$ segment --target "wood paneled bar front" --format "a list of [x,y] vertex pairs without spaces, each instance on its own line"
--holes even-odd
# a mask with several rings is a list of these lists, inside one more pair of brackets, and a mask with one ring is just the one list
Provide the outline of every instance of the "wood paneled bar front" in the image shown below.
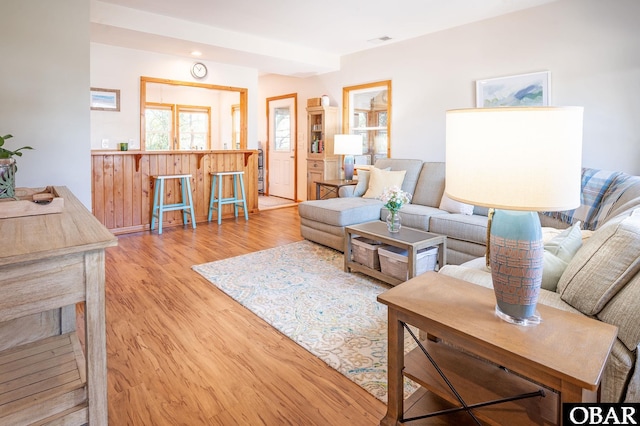
[[[250,214],[258,211],[258,150],[175,151],[115,151],[93,150],[92,155],[92,211],[96,218],[114,234],[136,232],[150,229],[154,181],[151,176],[162,174],[192,174],[191,184],[196,222],[207,221],[211,187],[211,172],[234,171],[244,171],[244,178],[248,210]],[[166,203],[172,203],[180,200],[181,194],[179,186],[177,182],[166,185]],[[168,212],[164,215],[163,228],[182,225],[181,212]],[[232,192],[231,178],[224,182],[224,197],[231,196]],[[223,209],[223,217],[233,217],[233,205],[225,205]]]

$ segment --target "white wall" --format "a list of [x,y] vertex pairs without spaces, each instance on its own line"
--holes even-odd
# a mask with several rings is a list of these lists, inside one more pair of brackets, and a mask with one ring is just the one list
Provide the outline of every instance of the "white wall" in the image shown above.
[[66,185],[89,208],[91,204],[91,171],[89,133],[89,3],[83,0],[2,0],[0,16],[0,56],[2,63],[0,70],[0,134],[12,133],[14,137],[7,142],[8,147],[15,148],[25,145],[32,145],[36,150],[25,152],[23,156],[17,158],[19,171],[16,176],[16,185],[24,187],[40,187],[50,185]]
[[196,80],[190,75],[190,67],[197,60],[100,44],[91,43],[91,59],[90,79],[92,87],[112,89],[120,89],[121,103],[120,112],[104,111],[91,111],[91,149],[102,149],[102,139],[109,139],[108,149],[115,149],[116,143],[133,139],[130,149],[140,149],[140,76],[175,80],[244,88],[248,89],[248,130],[247,141],[249,149],[257,149],[258,89],[258,72],[254,69],[198,60],[206,64],[208,68],[207,78]]
[[[304,129],[306,122],[306,99],[326,93],[332,100],[332,105],[342,105],[342,87],[388,79],[392,80],[392,116],[391,139],[393,157],[443,161],[445,153],[445,110],[475,106],[475,80],[546,70],[551,72],[551,101],[553,105],[577,105],[585,107],[583,152],[583,166],[640,174],[640,26],[636,20],[640,15],[640,2],[636,0],[619,0],[608,2],[597,0],[561,0],[547,5],[343,57],[341,71],[302,80],[272,76],[260,78],[260,98],[294,92],[299,94],[299,129]],[[301,154],[298,195],[305,198],[306,180]],[[260,125],[260,139],[266,139],[265,125]]]

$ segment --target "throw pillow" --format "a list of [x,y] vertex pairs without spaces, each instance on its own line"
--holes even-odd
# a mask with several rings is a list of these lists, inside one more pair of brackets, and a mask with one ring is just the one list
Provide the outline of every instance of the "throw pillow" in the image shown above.
[[454,200],[450,198],[445,194],[443,194],[439,207],[439,209],[447,211],[447,212],[456,214],[473,215],[474,209],[474,205],[467,204]]
[[572,259],[558,284],[558,291],[563,301],[587,315],[596,316],[603,308],[640,270],[640,208],[636,209],[609,221],[603,225],[585,242],[583,247],[577,255]]
[[[369,186],[370,178],[370,172],[373,167],[372,165],[369,169],[358,169],[358,182],[353,192],[353,196],[358,197],[362,197],[366,192]],[[385,168],[384,170],[390,170],[390,168]]]
[[358,181],[353,193],[353,196],[358,197],[362,197],[367,190],[369,185],[370,175],[370,170],[358,170]]
[[579,221],[570,227],[564,230],[544,244],[544,249],[554,255],[568,263],[575,255],[582,245],[582,235],[580,227],[581,223]]
[[376,168],[372,168],[370,171],[369,184],[367,191],[363,196],[363,198],[377,198],[383,193],[385,188],[393,186],[401,187],[406,173],[406,170],[392,171],[388,171]]
[[560,278],[571,260],[582,246],[582,236],[580,228],[580,222],[578,222],[571,227],[559,232],[555,236],[544,243],[544,253],[542,283],[541,286],[543,289],[555,292]]

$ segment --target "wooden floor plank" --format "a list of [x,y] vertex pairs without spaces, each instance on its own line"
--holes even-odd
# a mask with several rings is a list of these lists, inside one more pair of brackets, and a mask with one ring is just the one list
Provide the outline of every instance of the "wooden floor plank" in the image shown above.
[[[106,286],[109,424],[116,425],[377,425],[387,409],[384,404],[244,308],[192,270],[190,266],[270,248],[301,240],[297,207],[291,207],[252,214],[246,223],[243,218],[223,220],[221,227],[214,223],[199,223],[197,228],[166,228],[162,235],[148,232],[119,236],[119,246],[107,249]],[[261,265],[247,265],[258,269]]]

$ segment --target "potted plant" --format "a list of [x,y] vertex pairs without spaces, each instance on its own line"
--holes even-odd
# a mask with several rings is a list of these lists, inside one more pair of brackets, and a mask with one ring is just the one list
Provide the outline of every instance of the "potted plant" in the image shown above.
[[0,199],[5,198],[14,198],[15,194],[15,172],[18,170],[15,162],[14,156],[22,156],[21,150],[28,149],[34,149],[28,145],[14,150],[10,150],[4,147],[6,140],[14,137],[10,134],[0,136]]

